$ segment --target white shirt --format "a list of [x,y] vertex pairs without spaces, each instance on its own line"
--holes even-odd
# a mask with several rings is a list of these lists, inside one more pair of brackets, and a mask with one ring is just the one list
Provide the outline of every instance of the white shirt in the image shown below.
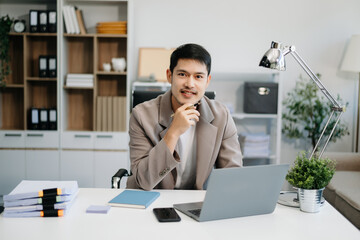
[[181,135],[177,143],[180,159],[180,163],[176,166],[177,172],[177,178],[175,188],[184,189],[192,189],[195,183],[196,177],[196,137],[195,133],[196,125],[190,127],[186,132]]

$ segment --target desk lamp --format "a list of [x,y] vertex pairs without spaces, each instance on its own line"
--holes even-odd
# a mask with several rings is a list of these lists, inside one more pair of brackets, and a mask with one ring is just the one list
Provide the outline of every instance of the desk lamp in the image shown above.
[[271,48],[267,51],[261,60],[259,66],[260,66],[272,69],[276,69],[282,71],[286,70],[285,56],[290,53],[295,59],[303,69],[310,77],[325,96],[332,104],[331,110],[332,110],[329,118],[321,133],[321,134],[309,158],[311,159],[313,156],[331,120],[337,111],[340,114],[336,117],[336,121],[318,157],[320,158],[322,155],[339,121],[342,114],[345,110],[345,107],[340,105],[335,99],[328,91],[317,76],[313,72],[299,55],[296,51],[295,46],[285,46],[283,47],[281,43],[272,41]]
[[[346,71],[359,73],[359,80],[360,78],[360,35],[353,35],[350,41],[344,56],[340,70],[341,69],[342,71]],[[359,126],[360,104],[360,81],[358,84],[359,88],[358,93],[358,102],[356,130],[355,152],[359,151],[358,146],[359,148]]]

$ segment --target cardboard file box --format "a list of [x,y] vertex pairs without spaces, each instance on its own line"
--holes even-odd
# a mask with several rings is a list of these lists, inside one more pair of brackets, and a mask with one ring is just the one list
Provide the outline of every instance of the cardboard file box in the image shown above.
[[258,113],[273,114],[277,113],[278,86],[278,83],[260,82],[245,82],[244,87],[244,113]]

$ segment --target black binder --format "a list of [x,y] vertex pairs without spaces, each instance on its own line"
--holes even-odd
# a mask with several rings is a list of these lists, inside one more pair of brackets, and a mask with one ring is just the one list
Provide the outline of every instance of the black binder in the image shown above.
[[30,10],[29,13],[29,18],[30,32],[36,32],[40,31],[38,29],[38,11],[36,10]]
[[49,109],[49,118],[48,116],[49,122],[49,130],[57,130],[57,111],[54,107],[53,109]]
[[40,120],[39,122],[40,126],[40,130],[47,130],[48,128],[48,110],[46,109],[40,109],[39,120]]
[[48,32],[52,33],[56,33],[57,31],[57,14],[55,10],[49,10],[48,13]]
[[52,78],[56,78],[57,76],[57,65],[56,56],[48,56],[48,77]]
[[28,128],[31,130],[38,130],[39,128],[39,109],[35,108],[31,108],[30,110],[29,117],[29,124]]
[[47,56],[39,56],[39,77],[48,77],[48,60]]
[[39,32],[48,32],[48,15],[47,11],[38,11],[38,18],[39,28]]

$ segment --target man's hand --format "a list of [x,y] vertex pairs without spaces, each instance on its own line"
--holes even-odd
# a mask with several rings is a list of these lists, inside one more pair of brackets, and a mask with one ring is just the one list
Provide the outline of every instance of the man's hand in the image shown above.
[[169,128],[169,129],[164,137],[164,139],[171,152],[173,152],[175,148],[177,142],[179,138],[183,133],[197,122],[199,121],[199,118],[200,114],[195,108],[193,104],[188,103],[178,108],[174,114],[172,123]]

